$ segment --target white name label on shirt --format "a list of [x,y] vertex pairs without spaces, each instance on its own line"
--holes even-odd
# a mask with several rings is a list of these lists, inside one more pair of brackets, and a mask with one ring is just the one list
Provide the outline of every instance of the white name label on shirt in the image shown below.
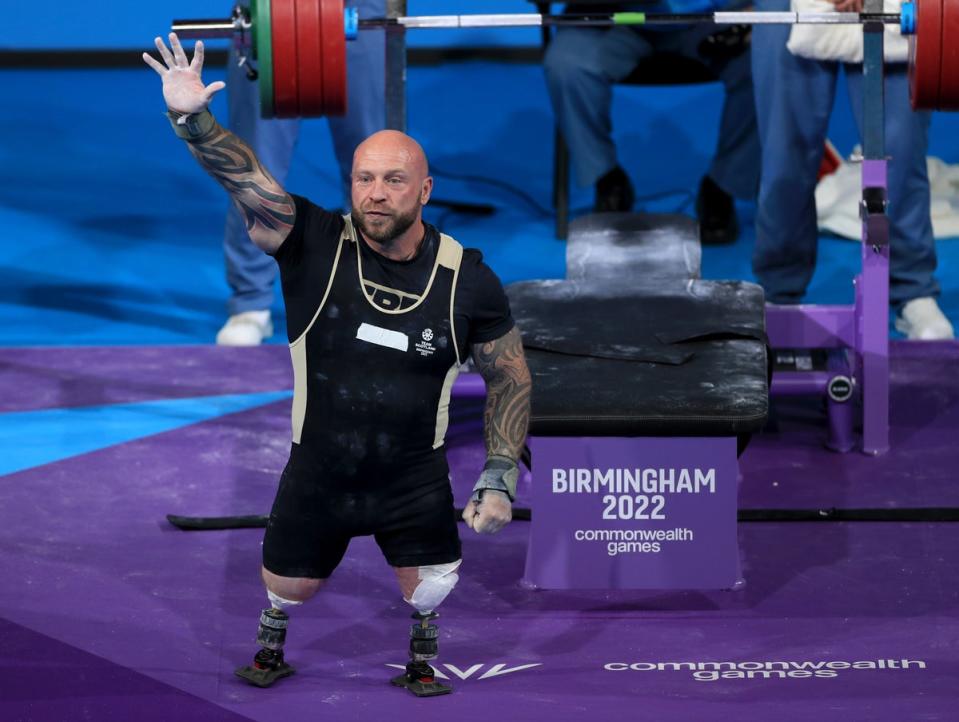
[[408,350],[408,338],[405,334],[366,323],[362,323],[357,331],[356,338],[363,341],[405,352]]

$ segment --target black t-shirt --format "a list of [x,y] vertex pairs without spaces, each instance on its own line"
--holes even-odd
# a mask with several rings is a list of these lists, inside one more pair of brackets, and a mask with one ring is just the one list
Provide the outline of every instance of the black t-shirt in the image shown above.
[[[287,333],[291,342],[301,336],[311,321],[325,294],[337,247],[345,222],[341,216],[318,207],[307,199],[294,195],[296,218],[294,227],[274,255],[279,266],[287,317]],[[465,354],[472,345],[498,339],[512,329],[514,325],[506,295],[498,278],[482,260],[481,251],[474,249],[464,249],[454,301],[454,319],[458,344]],[[388,310],[394,310],[416,302],[427,284],[435,262],[440,236],[436,228],[424,222],[425,236],[416,257],[406,261],[395,261],[379,254],[360,238],[359,242],[363,266],[364,282],[375,303]]]

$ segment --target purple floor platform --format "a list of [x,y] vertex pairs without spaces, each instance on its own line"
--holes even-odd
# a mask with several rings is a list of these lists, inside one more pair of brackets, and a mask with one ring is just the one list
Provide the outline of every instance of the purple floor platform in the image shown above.
[[[63,720],[284,720],[422,720],[424,715],[464,722],[498,720],[959,720],[959,524],[879,523],[742,523],[740,533],[747,585],[741,592],[557,592],[529,590],[520,585],[528,527],[516,521],[495,538],[480,538],[462,527],[465,560],[460,584],[442,608],[440,669],[457,687],[452,696],[421,701],[385,682],[405,660],[409,610],[399,597],[393,576],[370,539],[357,539],[324,593],[292,615],[287,656],[299,673],[269,690],[250,689],[231,674],[253,654],[257,613],[266,601],[257,578],[261,530],[183,533],[166,524],[164,514],[214,515],[266,513],[288,448],[288,400],[19,471],[3,478],[0,514],[1,720],[48,722]],[[821,448],[825,416],[814,402],[777,403],[769,431],[755,438],[742,459],[741,507],[876,506],[959,506],[959,344],[893,344],[892,451],[885,456],[835,455]],[[247,350],[190,347],[154,349],[0,349],[0,408],[7,412],[286,389],[290,383],[287,353],[281,346]],[[457,502],[464,503],[483,458],[476,402],[455,407],[449,442]]]

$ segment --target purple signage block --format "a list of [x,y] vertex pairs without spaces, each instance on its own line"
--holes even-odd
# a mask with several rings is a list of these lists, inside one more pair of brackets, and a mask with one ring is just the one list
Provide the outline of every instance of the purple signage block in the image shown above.
[[533,515],[524,581],[546,589],[729,589],[737,583],[740,569],[737,536],[737,501],[738,467],[735,438],[708,438],[530,437],[533,464],[532,497]]

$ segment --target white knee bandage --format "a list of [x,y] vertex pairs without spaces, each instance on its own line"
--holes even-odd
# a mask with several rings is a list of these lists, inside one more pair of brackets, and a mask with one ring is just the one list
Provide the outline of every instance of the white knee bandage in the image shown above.
[[283,610],[284,607],[301,605],[303,601],[296,601],[288,600],[275,594],[270,590],[268,588],[267,593],[268,597],[271,604],[274,609]]
[[453,589],[458,581],[456,571],[460,566],[462,559],[448,564],[422,566],[418,568],[419,583],[413,592],[410,598],[404,600],[421,613],[434,611]]

